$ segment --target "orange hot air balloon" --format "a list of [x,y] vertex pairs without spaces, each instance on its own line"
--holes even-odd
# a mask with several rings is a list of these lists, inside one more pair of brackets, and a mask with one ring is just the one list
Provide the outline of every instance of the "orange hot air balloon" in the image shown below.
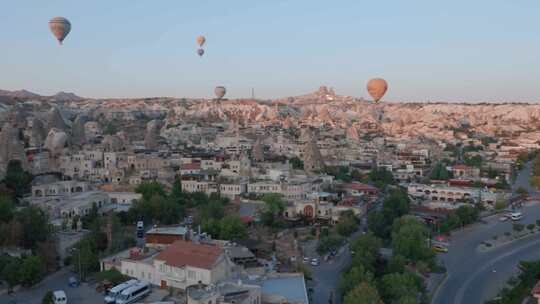
[[388,86],[387,82],[384,79],[380,78],[375,78],[368,81],[367,87],[368,93],[369,93],[377,104],[380,100],[385,94],[387,92]]
[[206,38],[205,37],[201,35],[202,36],[198,36],[196,40],[200,47],[201,47],[205,44],[206,40]]
[[63,41],[69,33],[71,29],[71,23],[66,18],[62,17],[53,17],[49,22],[49,27],[51,31],[55,37],[59,42],[62,45]]
[[220,100],[225,96],[226,92],[226,88],[223,86],[217,86],[214,91],[217,98]]

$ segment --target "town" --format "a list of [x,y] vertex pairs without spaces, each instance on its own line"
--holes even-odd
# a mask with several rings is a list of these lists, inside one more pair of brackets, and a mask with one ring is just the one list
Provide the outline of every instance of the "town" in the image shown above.
[[[40,303],[44,298],[68,299],[70,303],[129,303],[133,297],[146,303],[158,302],[198,304],[225,303],[355,303],[357,297],[368,297],[365,303],[426,303],[444,303],[445,294],[465,293],[455,281],[469,278],[453,272],[469,253],[459,246],[472,246],[471,260],[478,250],[491,254],[508,242],[518,243],[540,231],[540,209],[534,207],[535,187],[540,186],[539,133],[506,125],[512,114],[501,114],[500,123],[489,129],[482,125],[482,117],[435,121],[418,135],[403,136],[403,130],[412,124],[390,127],[390,121],[379,120],[376,105],[335,93],[331,88],[323,87],[311,94],[270,101],[248,100],[89,100],[65,93],[50,97],[23,92],[4,92],[0,145],[2,257],[0,261],[1,303]],[[500,236],[475,235],[474,246],[464,233],[481,225],[500,232]],[[347,117],[346,111],[372,111],[361,122]],[[385,105],[385,114],[391,117],[393,109],[403,105]],[[446,105],[426,104],[423,108],[438,107],[445,111]],[[538,106],[520,105],[538,113]],[[492,105],[493,111],[508,105]]]

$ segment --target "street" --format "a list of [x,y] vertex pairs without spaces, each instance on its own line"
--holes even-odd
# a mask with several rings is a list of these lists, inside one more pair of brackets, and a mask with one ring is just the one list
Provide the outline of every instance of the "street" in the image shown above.
[[22,289],[10,295],[5,294],[0,296],[0,304],[40,304],[47,291],[64,290],[66,293],[68,299],[68,303],[88,304],[103,303],[104,298],[102,294],[98,293],[92,285],[88,286],[85,282],[78,287],[73,288],[68,286],[68,278],[75,275],[66,268],[65,268],[47,277],[41,282],[34,286],[28,289]]
[[[452,234],[448,253],[439,256],[448,270],[448,277],[442,284],[434,295],[432,303],[443,304],[481,303],[494,297],[500,289],[511,276],[517,273],[517,266],[520,261],[540,259],[540,235],[536,235],[510,243],[486,252],[478,252],[478,245],[483,241],[489,239],[495,235],[500,235],[507,231],[512,231],[512,221],[500,222],[497,215],[484,219],[484,223],[476,223]],[[540,202],[529,202],[523,208],[524,218],[519,222],[526,225],[534,222],[540,218]],[[527,188],[532,195],[535,191],[530,186],[528,181],[533,163],[529,162],[519,174],[513,187],[513,191],[521,186]]]

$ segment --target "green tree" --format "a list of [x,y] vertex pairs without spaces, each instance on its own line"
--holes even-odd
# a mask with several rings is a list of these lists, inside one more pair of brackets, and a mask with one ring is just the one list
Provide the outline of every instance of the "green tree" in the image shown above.
[[52,291],[47,291],[47,292],[44,296],[42,300],[42,304],[54,304],[53,293]]
[[389,273],[400,273],[404,271],[405,269],[406,263],[406,259],[402,256],[397,254],[392,256],[387,265],[386,272]]
[[20,268],[19,278],[21,283],[26,286],[31,286],[38,282],[42,279],[45,270],[45,266],[43,262],[39,256],[29,256],[24,259],[22,264]]
[[480,168],[482,167],[483,160],[481,156],[479,155],[474,155],[476,156],[468,157],[470,156],[465,156],[464,161],[464,163],[468,166]]
[[376,288],[366,282],[362,282],[355,288],[345,295],[344,304],[384,304],[380,297],[378,292]]
[[528,190],[523,187],[522,188],[521,186],[517,188],[516,193],[522,197],[523,198],[528,196],[529,194]]
[[15,210],[15,206],[11,198],[6,195],[0,195],[0,223],[6,223],[10,221],[13,217],[13,215]]
[[529,224],[526,226],[528,230],[532,233],[533,229],[534,231],[535,225],[536,224]]
[[427,241],[429,237],[429,231],[425,225],[416,218],[412,216],[404,216],[394,222],[392,237],[392,244],[393,254],[400,255],[415,262],[420,261],[431,261],[433,257],[433,253],[429,247]]
[[343,238],[339,236],[335,235],[329,235],[320,238],[317,247],[317,252],[322,255],[328,253],[329,251],[337,249],[342,243],[343,242]]
[[20,266],[20,261],[15,260],[17,259],[12,259],[2,270],[2,278],[8,283],[8,287],[11,289],[15,286],[20,283],[20,278],[19,271],[21,264]]
[[339,222],[336,226],[336,230],[338,234],[345,237],[350,236],[353,232],[357,230],[358,226],[358,220],[352,211],[344,211],[340,216]]
[[515,222],[512,226],[513,230],[518,233],[522,232],[524,229],[524,225],[516,223]]
[[262,199],[264,201],[265,205],[263,213],[261,219],[264,224],[268,226],[276,226],[277,223],[279,223],[278,220],[284,210],[285,206],[280,194],[265,194]]
[[22,197],[24,193],[29,192],[30,190],[30,185],[32,180],[32,176],[27,172],[23,170],[21,162],[18,160],[11,160],[8,164],[5,177],[4,182],[9,189],[13,190],[17,197]]
[[352,265],[362,265],[366,268],[371,271],[375,271],[375,263],[379,255],[382,244],[382,240],[370,233],[361,235],[351,242],[350,247],[354,254],[352,261]]
[[346,295],[348,292],[352,290],[362,282],[372,283],[374,278],[372,273],[365,269],[364,265],[357,265],[352,267],[347,271],[343,274],[339,282],[338,290],[342,296]]
[[293,169],[299,170],[303,170],[304,166],[304,164],[302,160],[301,161],[298,157],[294,157],[289,160],[289,161],[291,164]]
[[415,299],[418,293],[422,291],[423,287],[421,279],[417,276],[409,272],[403,273],[393,273],[385,275],[381,278],[380,288],[382,292],[384,298],[387,303],[392,303],[406,297],[411,297]]
[[220,222],[220,234],[219,232],[220,239],[227,240],[235,240],[242,239],[247,237],[247,230],[245,225],[238,216],[230,215],[223,218]]
[[506,201],[504,199],[500,199],[495,202],[494,209],[497,211],[501,211],[505,209],[506,207]]
[[370,171],[369,176],[369,180],[373,183],[374,183],[376,187],[381,188],[385,188],[386,186],[394,183],[394,179],[392,173],[389,171],[384,167],[379,167],[381,168],[375,168]]
[[36,206],[31,206],[20,209],[15,216],[16,221],[20,223],[23,229],[23,236],[21,242],[24,248],[34,249],[37,243],[45,241],[49,237],[51,230],[47,214],[40,208]]
[[446,169],[446,165],[442,162],[437,162],[433,168],[431,173],[430,175],[430,179],[435,180],[447,180],[452,177],[451,172],[450,172]]
[[164,188],[162,184],[156,181],[152,181],[148,182],[145,182],[141,184],[136,187],[135,192],[138,193],[142,194],[143,200],[148,200],[154,196],[154,195],[158,195],[162,197],[166,197],[166,193]]

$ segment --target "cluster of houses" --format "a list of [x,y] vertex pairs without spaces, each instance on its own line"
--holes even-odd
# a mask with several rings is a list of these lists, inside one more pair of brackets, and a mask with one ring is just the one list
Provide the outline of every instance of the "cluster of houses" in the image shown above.
[[101,260],[101,269],[106,270],[114,268],[126,275],[151,284],[162,289],[174,288],[186,292],[188,304],[235,303],[255,304],[260,303],[286,303],[309,304],[308,296],[303,273],[278,273],[273,271],[276,266],[272,260],[266,260],[255,255],[249,248],[230,242],[209,239],[182,226],[154,227],[146,232],[144,248],[133,248]]

